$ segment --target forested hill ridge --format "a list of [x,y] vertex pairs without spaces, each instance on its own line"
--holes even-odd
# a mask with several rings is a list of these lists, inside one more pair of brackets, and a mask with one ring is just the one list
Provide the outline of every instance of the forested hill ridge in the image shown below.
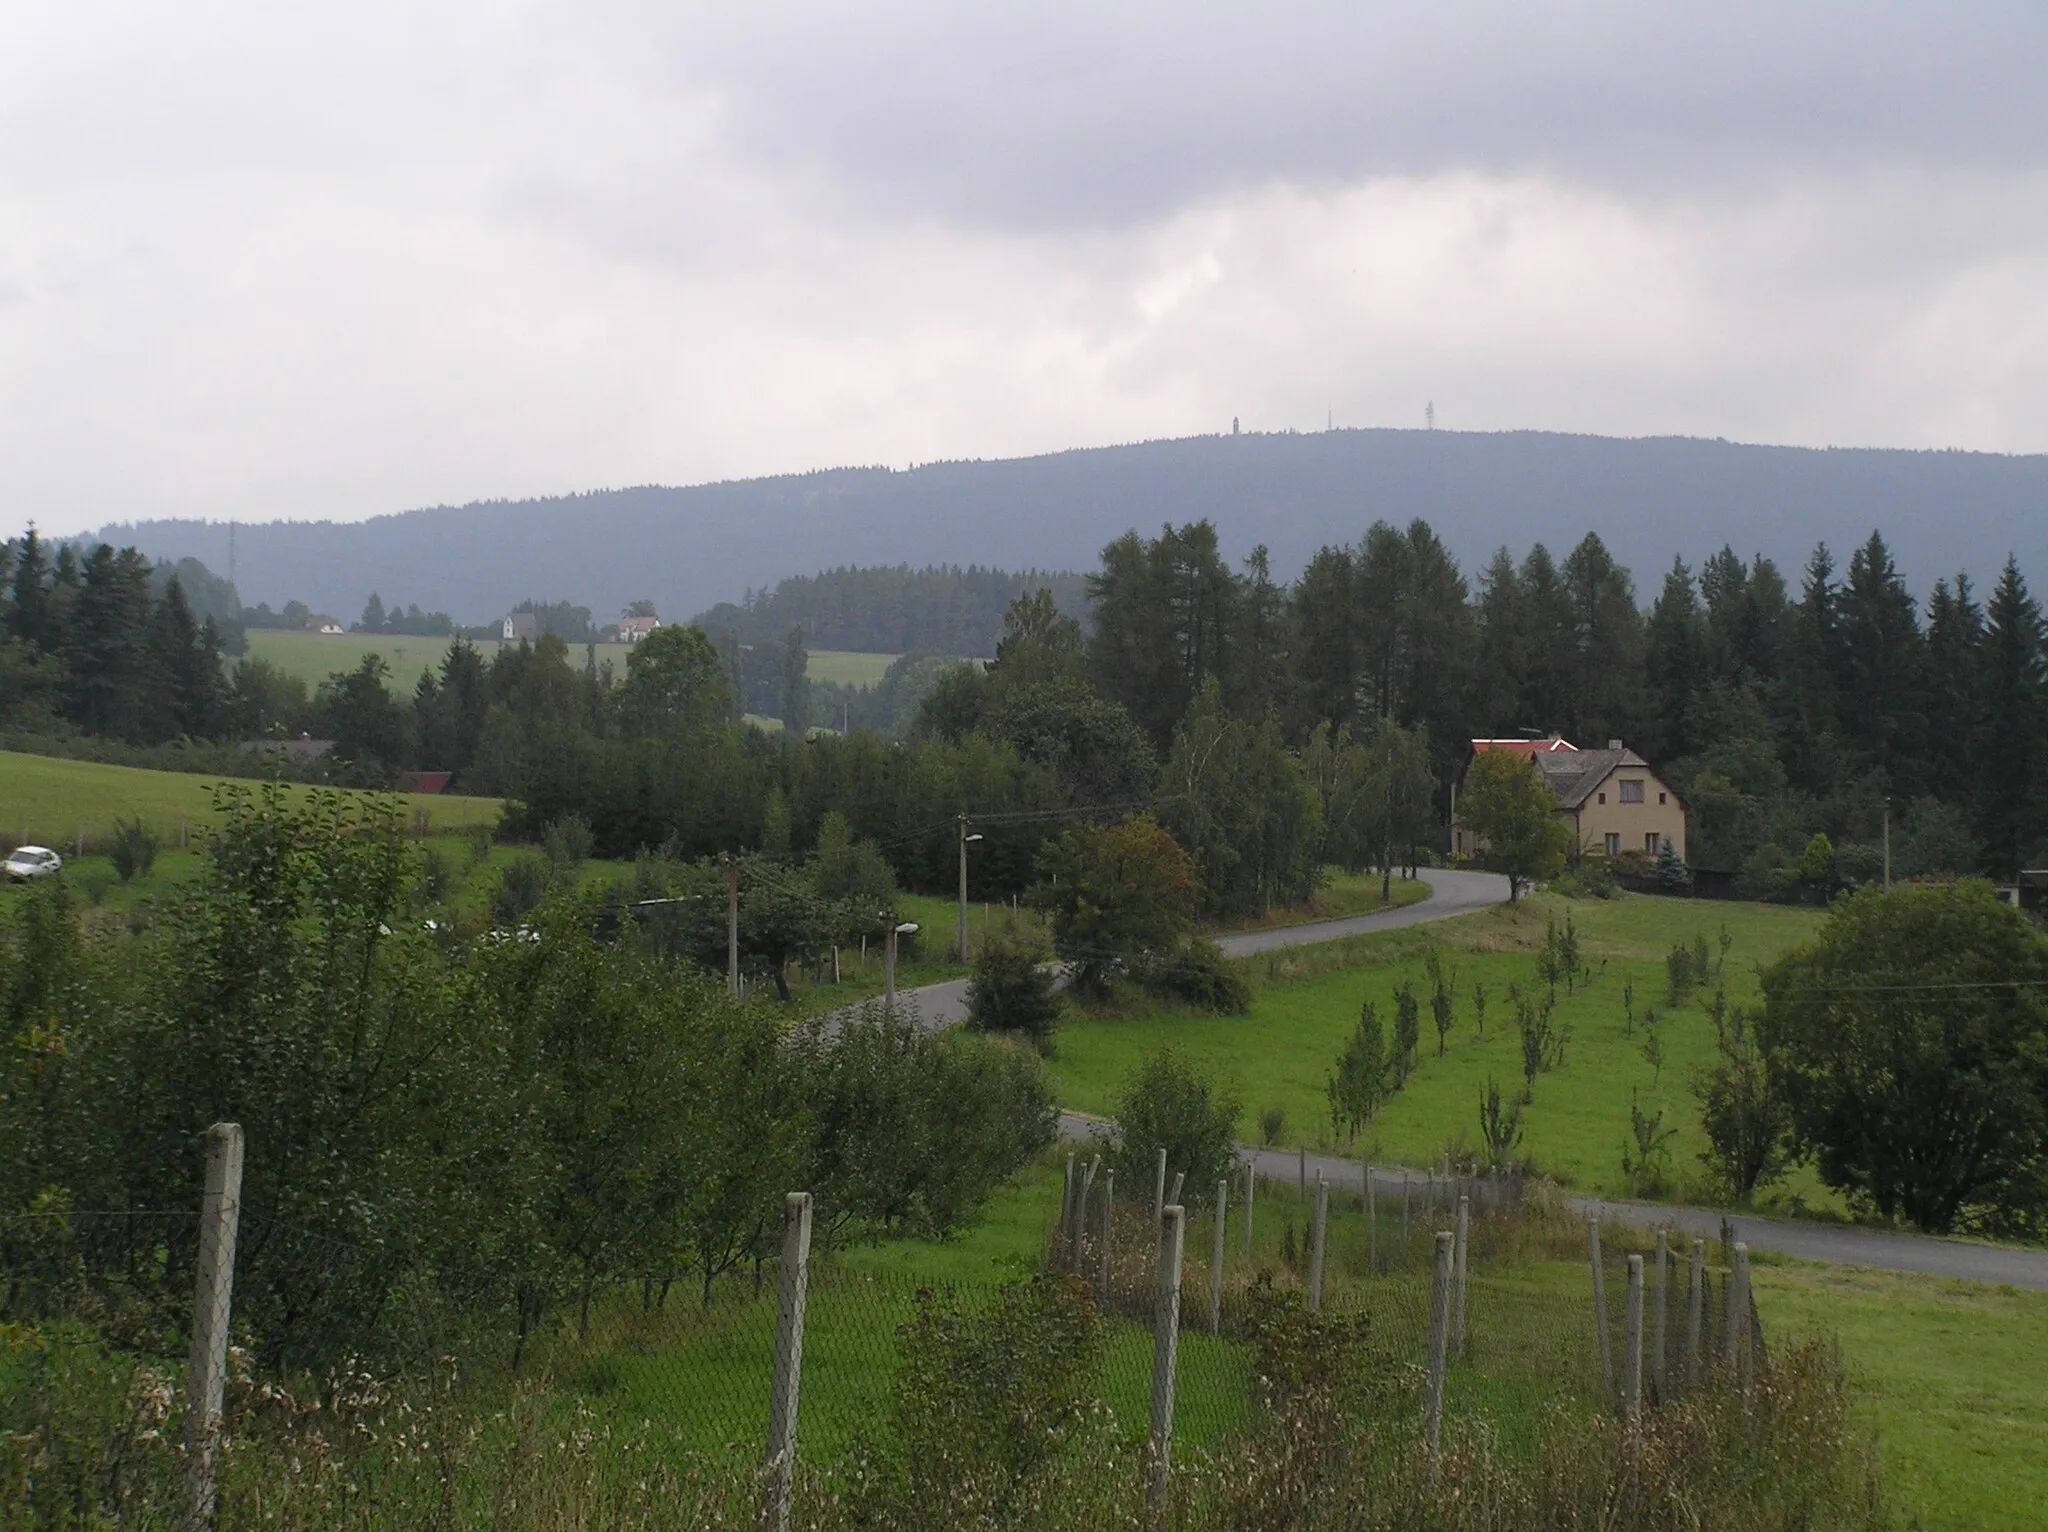
[[[1290,578],[1321,545],[1354,542],[1374,520],[1428,519],[1464,568],[1480,568],[1498,546],[1572,546],[1590,529],[1620,562],[1647,576],[1680,552],[1695,562],[1724,544],[1795,566],[1818,541],[1846,550],[1883,526],[1902,573],[1923,589],[1959,568],[1995,570],[2010,551],[2034,561],[2048,532],[2048,456],[1759,446],[1688,438],[1621,439],[1533,432],[1341,431],[1194,437],[1009,460],[827,471],[682,488],[649,487],[411,511],[355,523],[289,522],[240,525],[232,568],[245,599],[351,613],[405,572],[403,597],[469,622],[492,619],[532,590],[573,591],[601,612],[650,598],[664,615],[688,615],[799,570],[895,564],[1087,569],[1118,534],[1210,518],[1233,559],[1265,544],[1276,577]],[[163,558],[196,556],[218,571],[230,569],[228,523],[147,520],[103,529],[105,540]]]
[[1070,571],[1008,571],[975,566],[914,569],[900,565],[874,568],[847,567],[782,580],[772,589],[745,592],[741,603],[721,602],[691,620],[711,633],[731,633],[746,645],[780,642],[797,629],[809,648],[889,654],[928,653],[958,657],[993,658],[1010,603],[1041,588],[1049,590],[1059,611],[1078,618],[1086,615],[1085,575]]

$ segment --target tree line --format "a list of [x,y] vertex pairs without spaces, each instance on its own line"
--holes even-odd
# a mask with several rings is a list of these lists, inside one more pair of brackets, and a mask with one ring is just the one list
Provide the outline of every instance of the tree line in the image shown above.
[[[1291,584],[1276,580],[1262,551],[1233,566],[1207,521],[1117,538],[1086,582],[1085,623],[1049,586],[1008,599],[989,664],[908,657],[879,690],[825,690],[804,673],[813,630],[798,626],[747,642],[735,628],[635,647],[623,670],[550,634],[486,660],[459,640],[410,698],[393,697],[375,656],[308,695],[252,659],[210,687],[234,706],[200,711],[250,734],[316,727],[359,781],[411,767],[454,771],[463,786],[516,798],[532,824],[581,814],[608,853],[675,840],[695,851],[758,846],[771,792],[787,803],[797,844],[809,844],[827,812],[887,846],[908,883],[943,882],[945,820],[1145,804],[1198,855],[1212,912],[1300,897],[1323,862],[1390,868],[1442,847],[1449,792],[1471,737],[1559,732],[1585,746],[1621,739],[1647,756],[1688,802],[1691,862],[1764,896],[1871,879],[1888,820],[1895,874],[2009,873],[2048,848],[2048,778],[2038,760],[2048,727],[2042,611],[2012,559],[1983,599],[1967,572],[1937,582],[1924,604],[1909,591],[1876,532],[1839,569],[1829,549],[1815,549],[1794,586],[1770,559],[1720,550],[1694,569],[1676,560],[1648,605],[1596,535],[1557,558],[1539,543],[1518,559],[1503,549],[1471,580],[1427,523],[1373,524],[1356,544],[1321,548]],[[71,607],[86,565],[137,567],[110,551],[14,582],[10,632],[42,631],[39,611]],[[648,706],[649,676],[679,665],[708,690],[680,710]],[[990,856],[995,888],[1014,889],[1029,856]],[[780,741],[736,725],[763,711],[785,720]],[[65,627],[54,649],[78,652],[102,627]],[[75,727],[107,726],[81,695],[67,704]]]
[[1042,588],[1052,591],[1057,605],[1072,616],[1085,609],[1084,579],[1079,573],[950,566],[916,568],[900,565],[839,568],[782,580],[771,590],[747,591],[738,603],[721,602],[691,620],[715,636],[730,632],[742,645],[780,643],[792,629],[802,628],[814,648],[892,654],[926,653],[987,658],[994,652],[1008,607],[1016,598]]

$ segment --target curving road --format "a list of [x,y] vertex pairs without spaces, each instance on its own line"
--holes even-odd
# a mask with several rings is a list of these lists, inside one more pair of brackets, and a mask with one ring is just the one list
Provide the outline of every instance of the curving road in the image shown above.
[[[2036,1289],[2048,1289],[2048,1251],[1978,1244],[1965,1241],[1723,1212],[1711,1209],[1659,1205],[1568,1195],[1565,1204],[1581,1215],[1647,1229],[1665,1228],[1683,1236],[1719,1240],[1725,1220],[1731,1236],[1757,1250],[1773,1251],[1808,1260]],[[1362,1185],[1359,1160],[1240,1145],[1240,1162],[1254,1163],[1263,1179],[1284,1180],[1322,1175],[1332,1188],[1356,1198]],[[1373,1168],[1375,1197],[1399,1199],[1407,1189],[1420,1202],[1431,1184],[1426,1173]],[[1108,1130],[1105,1120],[1063,1111],[1059,1127],[1063,1138],[1082,1143]]]
[[[1753,1247],[1809,1260],[2048,1290],[2048,1252],[1716,1211],[1573,1196],[1566,1203],[1585,1216],[1647,1228],[1663,1227],[1690,1237],[1719,1238],[1725,1217],[1734,1237]],[[1509,893],[1504,876],[1480,872],[1426,869],[1418,874],[1430,886],[1430,897],[1419,903],[1363,916],[1227,935],[1217,939],[1226,956],[1241,957],[1452,918],[1505,902]],[[900,997],[933,1029],[965,1020],[965,979],[900,992]],[[1300,1152],[1241,1146],[1240,1157],[1257,1164],[1260,1175],[1277,1179],[1303,1172]],[[1310,1154],[1306,1159],[1306,1174],[1322,1173],[1333,1186],[1362,1187],[1360,1162]],[[1375,1194],[1400,1196],[1404,1180],[1412,1187],[1425,1183],[1421,1173],[1374,1169]],[[1106,1127],[1100,1120],[1063,1112],[1060,1132],[1069,1139],[1086,1139]]]
[[[1430,888],[1430,897],[1418,903],[1364,915],[1256,931],[1229,933],[1216,939],[1225,956],[1243,957],[1441,920],[1482,910],[1507,901],[1509,888],[1505,876],[1483,872],[1423,868],[1417,875]],[[899,1003],[913,1009],[924,1025],[935,1030],[965,1021],[967,980],[961,979],[899,991]]]

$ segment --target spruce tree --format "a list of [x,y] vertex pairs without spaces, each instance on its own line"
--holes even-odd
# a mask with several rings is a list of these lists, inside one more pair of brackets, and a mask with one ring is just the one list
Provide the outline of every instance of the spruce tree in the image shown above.
[[2039,848],[2042,772],[2037,758],[2048,732],[2044,727],[2043,617],[2014,560],[2009,558],[1987,605],[1977,701],[1977,727],[1972,751],[1978,767],[1974,806],[1977,828],[1995,873],[2013,874]]

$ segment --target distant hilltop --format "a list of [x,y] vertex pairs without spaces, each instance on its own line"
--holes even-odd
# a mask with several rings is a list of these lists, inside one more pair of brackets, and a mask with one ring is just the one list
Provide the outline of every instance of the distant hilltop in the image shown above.
[[[1842,551],[1880,527],[1914,588],[1961,568],[1987,583],[2009,551],[2037,565],[2048,537],[2048,455],[1781,447],[1688,438],[1623,439],[1535,432],[1342,431],[1204,436],[997,461],[935,463],[907,470],[844,469],[680,488],[654,486],[410,511],[361,521],[242,524],[236,531],[236,582],[246,601],[303,600],[316,609],[355,612],[371,591],[475,622],[497,617],[519,596],[559,592],[604,613],[650,598],[663,613],[691,614],[791,575],[846,565],[940,564],[1057,569],[1092,568],[1103,545],[1126,530],[1209,517],[1234,556],[1267,546],[1276,578],[1290,577],[1319,545],[1354,541],[1372,521],[1427,518],[1471,574],[1496,547],[1543,541],[1560,550],[1597,531],[1648,600],[1676,551],[1692,562],[1725,544],[1797,567],[1817,541]],[[104,527],[102,537],[164,558],[195,556],[222,573],[229,567],[229,524],[164,520]]]

